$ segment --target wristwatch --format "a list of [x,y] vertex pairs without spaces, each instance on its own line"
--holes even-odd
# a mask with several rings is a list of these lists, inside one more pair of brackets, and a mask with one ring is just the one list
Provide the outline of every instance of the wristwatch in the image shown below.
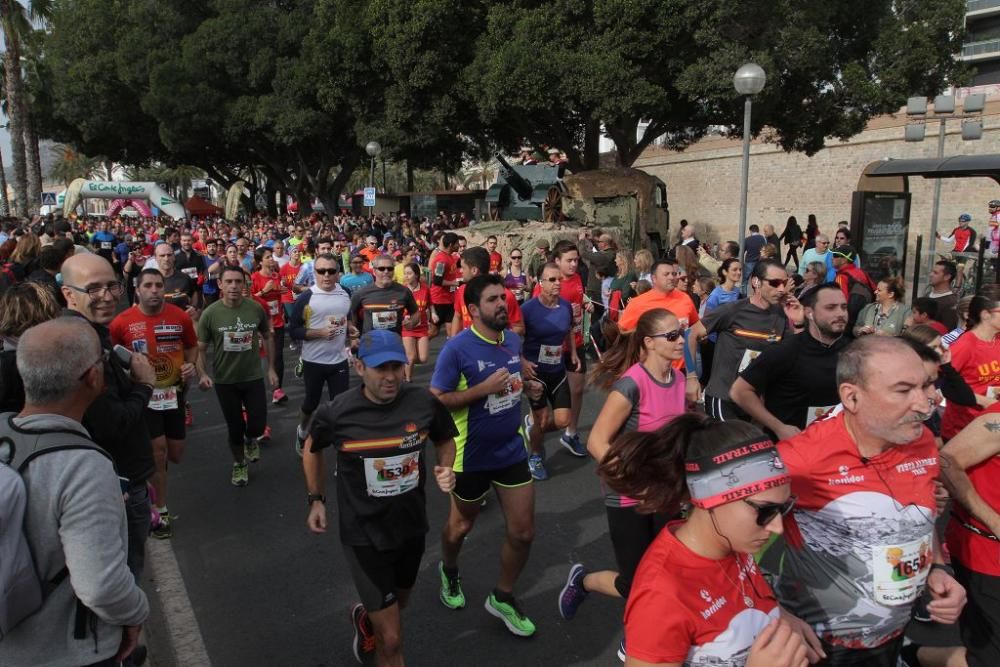
[[326,499],[325,495],[319,494],[307,494],[307,504],[311,507],[314,502],[318,501],[326,505]]
[[935,569],[941,569],[954,578],[955,574],[954,569],[950,565],[941,563],[933,563],[930,567],[930,571],[933,571]]

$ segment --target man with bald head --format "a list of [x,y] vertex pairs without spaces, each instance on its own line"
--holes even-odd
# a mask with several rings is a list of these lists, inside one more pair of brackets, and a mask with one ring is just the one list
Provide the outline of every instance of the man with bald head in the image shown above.
[[144,354],[132,353],[128,367],[113,353],[108,325],[115,316],[123,289],[110,263],[97,254],[78,254],[67,259],[62,266],[63,283],[61,289],[67,303],[66,316],[81,318],[89,322],[107,355],[104,360],[105,391],[92,403],[84,416],[83,423],[96,443],[111,454],[119,474],[129,479],[128,498],[126,504],[129,543],[128,564],[137,581],[141,576],[144,562],[144,545],[150,526],[150,501],[146,484],[156,471],[151,442],[145,423],[145,413],[156,379],[155,371]]
[[39,580],[48,583],[39,606],[0,640],[0,665],[66,664],[108,665],[133,653],[141,625],[148,615],[149,604],[126,565],[127,528],[120,487],[110,458],[93,443],[81,421],[89,405],[104,391],[104,366],[100,342],[93,329],[80,319],[58,318],[28,329],[18,340],[17,367],[24,384],[25,405],[19,415],[8,413],[0,423],[0,434],[11,444],[6,462],[15,470],[23,466],[22,476],[25,486],[24,533]]

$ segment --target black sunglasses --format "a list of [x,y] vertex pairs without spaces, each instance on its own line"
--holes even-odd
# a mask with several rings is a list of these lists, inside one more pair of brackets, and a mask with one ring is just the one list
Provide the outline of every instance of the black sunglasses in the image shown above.
[[773,288],[777,288],[786,284],[788,279],[780,278],[776,278],[774,279],[764,279],[763,282],[767,283]]
[[520,255],[512,255],[509,257],[513,260],[516,259],[520,259],[523,257]]
[[655,334],[648,336],[651,338],[663,338],[671,342],[674,342],[683,335],[683,331],[680,329],[672,331],[663,333]]
[[748,499],[743,499],[745,503],[755,509],[757,513],[756,522],[758,526],[764,527],[774,519],[778,515],[785,516],[792,510],[797,500],[796,496],[792,495],[784,503],[756,503]]
[[374,267],[375,270],[381,272],[386,272],[393,271],[395,267],[387,266],[381,266],[377,267]]
[[336,275],[339,271],[334,268],[316,268],[314,270],[316,274],[321,275]]

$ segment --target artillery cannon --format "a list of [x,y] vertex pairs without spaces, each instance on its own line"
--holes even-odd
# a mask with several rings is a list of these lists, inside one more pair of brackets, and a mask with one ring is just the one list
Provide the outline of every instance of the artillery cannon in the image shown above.
[[488,189],[485,200],[489,208],[489,217],[493,220],[543,220],[547,222],[560,222],[563,218],[563,199],[564,189],[561,178],[564,167],[560,165],[541,164],[513,166],[498,152],[495,157],[500,166],[497,182]]

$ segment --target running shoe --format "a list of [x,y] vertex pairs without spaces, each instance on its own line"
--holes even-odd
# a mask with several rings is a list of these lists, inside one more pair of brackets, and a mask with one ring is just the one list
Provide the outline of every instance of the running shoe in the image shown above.
[[305,439],[300,434],[298,428],[296,428],[296,433],[295,450],[297,454],[300,458],[303,456],[303,452],[305,443]]
[[362,603],[356,603],[351,611],[351,622],[354,629],[354,634],[352,647],[354,656],[359,663],[365,664],[366,660],[373,656],[375,651],[375,640],[374,631],[366,610]]
[[304,368],[303,361],[300,356],[294,369],[294,374],[296,378],[302,378],[304,374]]
[[185,426],[190,428],[193,424],[193,414],[191,406],[189,402],[185,402]]
[[252,438],[247,438],[244,447],[244,451],[247,461],[252,462],[257,462],[260,458],[260,444],[258,439]]
[[284,403],[288,401],[288,397],[285,393],[281,388],[278,388],[273,391],[272,398],[272,403],[277,405]]
[[566,620],[572,620],[575,616],[580,605],[587,599],[588,593],[584,587],[584,579],[586,575],[586,570],[579,562],[571,567],[565,584],[559,596],[559,613]]
[[231,482],[234,486],[246,486],[248,483],[248,464],[245,462],[241,463],[233,463]]
[[257,439],[260,441],[270,441],[272,437],[272,431],[270,426],[266,424],[263,434]]
[[545,468],[544,461],[541,455],[537,454],[531,454],[528,459],[528,463],[532,479],[538,481],[543,481],[549,479],[549,474]]
[[498,601],[492,592],[486,599],[484,607],[490,614],[502,620],[511,633],[518,636],[529,637],[535,633],[536,628],[532,621],[522,613],[513,600],[509,603]]
[[533,427],[534,421],[531,413],[530,412],[525,415],[524,420],[524,427],[525,437],[527,437],[532,427]]
[[578,433],[571,436],[564,433],[563,434],[560,439],[560,443],[573,455],[579,457],[585,457],[589,455],[585,446],[581,441]]
[[151,530],[151,535],[157,539],[169,539],[172,535],[172,517],[167,513],[162,513],[159,517],[159,521]]
[[461,579],[459,574],[452,578],[448,576],[443,569],[443,562],[439,562],[439,573],[441,585],[439,598],[445,606],[450,609],[459,609],[464,608],[466,601],[464,594],[461,587]]
[[627,656],[625,644],[625,640],[624,635],[620,641],[619,647],[617,651],[617,656],[622,663],[625,663]]

